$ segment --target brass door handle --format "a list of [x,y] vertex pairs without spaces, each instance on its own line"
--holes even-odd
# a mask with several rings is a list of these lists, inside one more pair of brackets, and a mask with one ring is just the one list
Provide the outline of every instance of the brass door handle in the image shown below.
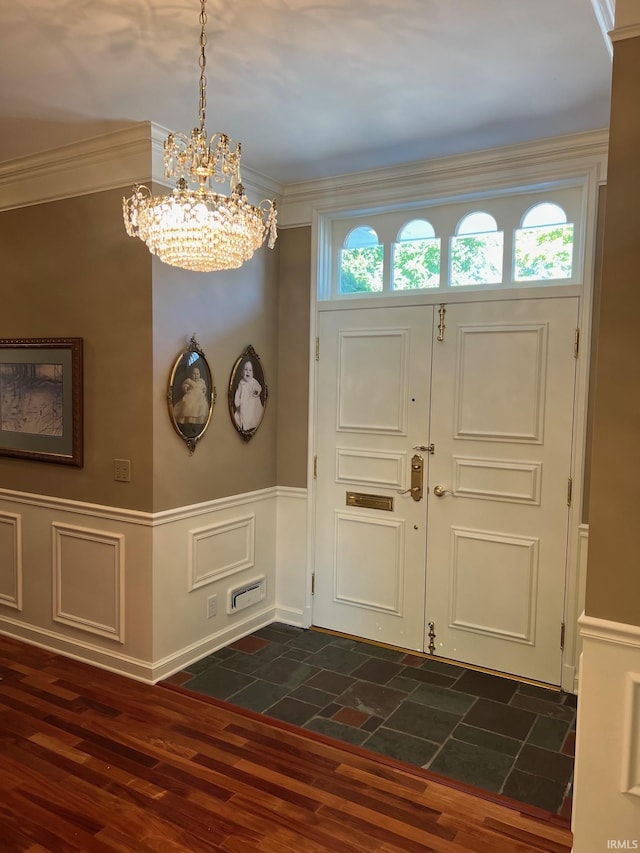
[[423,457],[418,454],[414,454],[411,461],[411,488],[399,492],[399,494],[410,494],[414,501],[420,501],[423,496],[423,482],[424,462]]
[[434,486],[433,491],[434,495],[438,497],[442,497],[446,494],[453,494],[453,492],[442,485],[438,484],[439,485]]

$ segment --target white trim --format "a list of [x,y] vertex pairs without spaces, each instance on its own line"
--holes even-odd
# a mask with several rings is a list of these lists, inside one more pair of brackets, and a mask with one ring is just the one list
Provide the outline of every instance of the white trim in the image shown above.
[[627,672],[626,682],[626,705],[624,717],[623,740],[623,768],[621,786],[621,792],[640,797],[640,673]]
[[85,515],[149,527],[155,527],[176,521],[203,515],[215,510],[244,506],[249,503],[280,496],[291,496],[286,488],[274,486],[257,491],[220,498],[188,506],[184,506],[152,513],[50,496],[23,492],[0,488],[0,500],[57,510],[63,510],[81,515]]
[[581,636],[584,642],[581,662],[580,693],[578,708],[572,827],[575,853],[594,853],[612,848],[615,840],[617,848],[637,849],[640,844],[640,798],[636,795],[640,774],[640,742],[638,738],[638,722],[640,718],[640,627],[584,615],[580,619]]
[[591,0],[594,13],[608,50],[610,57],[612,58],[613,52],[610,34],[614,27],[615,17],[615,0]]
[[634,24],[626,26],[616,27],[610,34],[611,42],[615,42],[640,37],[640,24]]
[[[159,125],[148,122],[140,122],[128,128],[107,133],[97,137],[0,163],[0,211],[23,207],[125,187],[138,183],[152,183],[171,188],[174,183],[164,178],[163,143],[169,131]],[[283,185],[245,165],[243,169],[243,184],[250,199],[281,198]]]
[[578,621],[581,637],[606,643],[612,643],[618,645],[626,645],[640,648],[640,626],[624,624],[582,614]]
[[285,185],[279,216],[281,227],[308,225],[314,221],[314,213],[375,209],[380,211],[402,204],[407,205],[424,203],[425,199],[446,199],[468,195],[477,197],[487,192],[495,193],[501,189],[509,190],[584,175],[595,168],[598,182],[606,182],[608,129],[595,131],[477,152],[411,163],[398,166]]

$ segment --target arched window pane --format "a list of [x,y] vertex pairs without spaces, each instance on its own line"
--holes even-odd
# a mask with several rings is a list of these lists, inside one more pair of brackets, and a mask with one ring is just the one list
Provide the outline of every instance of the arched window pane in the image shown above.
[[435,236],[435,231],[431,223],[425,220],[415,219],[405,224],[399,233],[397,238],[398,242],[434,238]]
[[572,223],[517,229],[515,235],[514,281],[522,281],[560,279],[567,279],[572,277],[573,261],[574,227]]
[[524,228],[563,224],[567,223],[567,217],[565,212],[559,205],[551,203],[539,203],[530,209],[523,218],[521,227]]
[[458,286],[488,284],[497,284],[502,282],[503,256],[503,232],[497,230],[497,223],[493,216],[485,212],[479,211],[467,215],[459,222],[456,231],[450,242],[450,286]]
[[379,244],[376,232],[368,226],[359,226],[351,231],[345,240],[344,247],[340,253],[340,273],[339,290],[340,294],[380,292],[383,288],[383,246]]
[[467,215],[460,221],[456,230],[456,235],[460,236],[465,235],[472,235],[490,232],[497,232],[498,229],[496,221],[493,216],[485,212],[479,211]]
[[347,236],[344,243],[344,248],[349,249],[362,248],[366,247],[377,246],[379,242],[377,232],[368,226],[359,226],[351,231]]
[[439,287],[440,281],[441,241],[436,236],[432,225],[428,221],[416,219],[403,226],[393,247],[392,266],[392,289],[396,291]]

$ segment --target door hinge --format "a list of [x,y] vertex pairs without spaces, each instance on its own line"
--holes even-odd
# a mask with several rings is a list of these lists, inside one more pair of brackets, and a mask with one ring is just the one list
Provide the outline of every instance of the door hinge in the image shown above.
[[565,627],[566,627],[564,622],[561,623],[561,627],[560,646],[561,650],[564,650],[565,640]]
[[315,361],[318,362],[319,360],[319,337],[316,337],[315,342]]
[[578,358],[579,353],[580,339],[580,329],[576,327],[575,331],[574,342],[574,358]]
[[318,464],[318,460],[317,455],[314,455],[313,468],[313,475],[314,479],[317,479]]
[[312,596],[315,595],[315,573],[316,572],[312,573],[311,584],[311,592]]
[[573,481],[571,477],[568,478],[567,493],[567,506],[571,508],[572,502],[572,495]]

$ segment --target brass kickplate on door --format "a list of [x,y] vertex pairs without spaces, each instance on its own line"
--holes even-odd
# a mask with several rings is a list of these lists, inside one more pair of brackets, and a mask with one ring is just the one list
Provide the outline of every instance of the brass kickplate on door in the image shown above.
[[392,496],[381,496],[362,493],[350,492],[346,492],[346,506],[366,508],[388,511],[393,511],[393,502],[394,500]]

